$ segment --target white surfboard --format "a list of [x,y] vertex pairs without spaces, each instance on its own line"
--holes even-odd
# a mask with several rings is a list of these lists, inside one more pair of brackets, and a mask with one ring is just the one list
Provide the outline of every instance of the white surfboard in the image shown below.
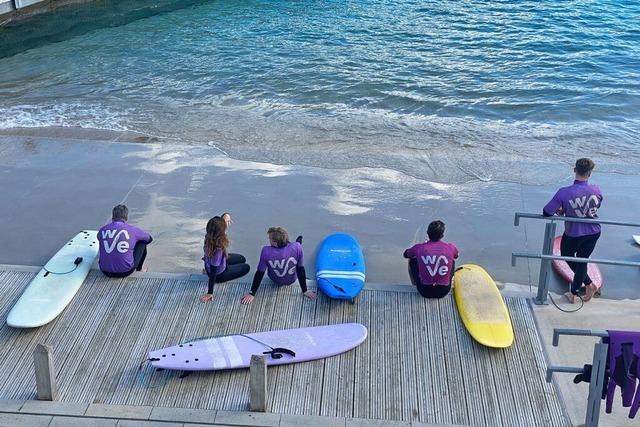
[[[20,328],[33,328],[47,324],[60,314],[71,301],[87,276],[98,253],[97,231],[81,231],[61,248],[46,264],[29,284],[9,313],[6,321],[9,326]],[[82,258],[82,262],[74,263],[78,258]]]
[[640,235],[633,235],[633,238],[636,243],[636,244],[640,245]]

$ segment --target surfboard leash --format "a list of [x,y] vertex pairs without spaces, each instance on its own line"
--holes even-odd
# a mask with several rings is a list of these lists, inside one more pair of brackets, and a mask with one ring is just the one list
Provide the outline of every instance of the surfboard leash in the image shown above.
[[295,358],[296,353],[290,349],[278,347],[275,348],[261,341],[247,335],[243,334],[237,334],[237,335],[248,339],[264,346],[271,350],[262,353],[266,355],[270,355],[274,359],[281,359],[283,356],[283,354],[287,354]]
[[159,372],[165,370],[160,368],[156,368],[151,374],[147,382],[144,381],[144,372],[142,369],[145,364],[149,362],[157,361],[161,360],[158,358],[147,358],[140,363],[138,370],[137,378],[140,384],[146,388],[153,389],[159,388],[164,386],[168,381],[169,371],[167,370],[163,381],[154,386],[151,385],[151,382],[154,372]]
[[550,293],[549,292],[548,296],[554,306],[559,310],[566,313],[574,313],[578,311],[583,308],[585,303],[581,295],[575,295],[580,298],[581,304],[579,307],[573,310],[566,310],[558,306],[554,300]]

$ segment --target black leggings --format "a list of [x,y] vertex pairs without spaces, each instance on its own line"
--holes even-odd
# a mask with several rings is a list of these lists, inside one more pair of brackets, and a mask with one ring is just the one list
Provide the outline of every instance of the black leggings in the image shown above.
[[236,279],[245,275],[250,271],[250,267],[246,262],[246,258],[239,254],[230,253],[227,257],[226,264],[226,269],[222,272],[218,274],[212,274],[207,272],[209,279],[209,293],[212,293],[215,283],[220,283]]
[[421,283],[419,275],[419,270],[416,258],[410,258],[408,264],[409,274],[412,284],[416,287],[418,291],[423,297],[428,298],[441,298],[447,295],[450,291],[451,287],[451,282],[447,285],[425,285]]
[[[561,255],[564,256],[587,258],[591,255],[600,236],[600,232],[596,234],[574,237],[563,234],[561,241]],[[574,273],[574,278],[571,287],[571,293],[577,295],[583,284],[588,285],[593,282],[587,273],[588,267],[586,263],[567,262],[569,266]]]
[[127,277],[135,271],[141,271],[145,260],[147,255],[147,242],[138,241],[134,247],[133,256],[134,259],[133,262],[134,267],[130,270],[125,272],[117,273],[103,272],[106,276],[110,277],[117,278]]

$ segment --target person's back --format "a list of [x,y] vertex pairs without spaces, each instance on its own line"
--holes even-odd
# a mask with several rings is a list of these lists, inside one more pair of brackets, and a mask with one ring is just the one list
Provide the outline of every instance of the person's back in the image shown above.
[[421,295],[428,298],[440,298],[444,296],[449,292],[451,285],[451,276],[454,269],[455,260],[458,256],[458,250],[454,244],[445,242],[441,240],[444,235],[445,226],[442,221],[434,221],[429,224],[428,231],[429,240],[423,243],[417,244],[404,251],[404,257],[410,259],[409,264],[409,272],[412,283],[416,286]]
[[296,269],[298,265],[303,266],[304,262],[302,245],[297,242],[291,242],[283,247],[277,247],[270,245],[264,246],[262,250],[258,267],[259,271],[266,271],[270,279],[278,285],[289,285],[295,282],[297,278]]
[[264,246],[261,251],[260,259],[255,273],[250,291],[241,298],[241,304],[251,304],[255,297],[265,273],[266,272],[270,278],[276,285],[283,286],[288,286],[298,280],[302,292],[305,297],[312,299],[316,297],[315,292],[307,289],[302,242],[302,236],[298,236],[295,242],[289,242],[288,232],[283,227],[270,227],[267,232],[270,245]]
[[[549,202],[543,207],[543,216],[563,215],[568,217],[594,219],[598,218],[597,212],[602,202],[603,198],[600,188],[588,182],[595,165],[592,160],[585,158],[577,159],[574,169],[575,177],[573,185],[560,188]],[[585,258],[590,257],[600,236],[601,230],[600,224],[594,223],[567,222],[565,224],[565,231],[562,237],[560,251],[562,256]],[[570,292],[564,294],[572,304],[583,285],[586,286],[584,301],[590,300],[597,290],[587,272],[587,265],[584,263],[568,262],[569,267],[574,271],[574,278],[571,284]]]
[[113,210],[112,221],[100,228],[98,232],[99,250],[99,266],[101,271],[108,276],[117,277],[123,277],[130,274],[137,269],[141,271],[146,255],[146,245],[152,241],[152,237],[147,233],[138,228],[127,223],[128,215],[128,209],[123,205],[117,205]]
[[[603,197],[599,187],[590,183],[586,180],[580,180],[576,179],[572,185],[560,188],[549,203],[543,209],[545,215],[551,216],[558,213],[568,217],[598,219],[597,211],[600,206]],[[602,230],[600,224],[593,224],[574,222],[565,222],[565,234],[573,237],[597,234]]]

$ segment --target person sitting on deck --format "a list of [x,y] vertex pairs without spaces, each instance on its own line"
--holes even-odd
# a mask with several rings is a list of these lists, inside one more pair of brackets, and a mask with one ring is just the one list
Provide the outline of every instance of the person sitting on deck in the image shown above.
[[303,294],[307,298],[312,299],[316,298],[315,292],[307,289],[302,243],[302,236],[299,236],[294,243],[289,242],[288,232],[284,228],[278,227],[270,227],[267,232],[269,239],[270,245],[262,247],[259,263],[255,274],[250,292],[241,298],[241,303],[246,305],[252,303],[266,271],[270,279],[279,286],[287,286],[298,280]]
[[229,281],[246,275],[249,271],[250,267],[246,262],[246,258],[239,254],[227,253],[227,249],[229,245],[229,239],[226,233],[228,225],[232,222],[229,214],[224,214],[221,216],[215,216],[208,221],[206,228],[206,234],[204,244],[204,254],[203,258],[205,271],[209,279],[207,293],[200,297],[201,302],[207,302],[213,300],[213,290],[216,283]]
[[104,274],[110,277],[125,277],[136,271],[147,271],[143,266],[147,253],[146,246],[154,240],[150,234],[128,223],[128,209],[125,205],[119,204],[112,209],[112,222],[105,225],[98,231],[99,251],[99,267]]
[[[598,219],[597,211],[601,205],[603,198],[600,188],[588,182],[595,165],[593,161],[587,158],[582,158],[577,160],[574,167],[575,177],[573,185],[561,188],[557,191],[551,200],[543,207],[543,216],[563,215],[569,217]],[[592,223],[565,222],[565,230],[561,239],[561,256],[588,258],[594,250],[601,233],[601,225]],[[584,301],[589,301],[598,290],[587,273],[587,263],[567,262],[574,274],[574,278],[569,291],[565,295],[572,304],[584,284],[585,292]]]
[[451,288],[452,273],[455,268],[455,260],[459,255],[458,250],[454,244],[442,241],[446,225],[439,219],[429,224],[427,232],[429,238],[426,242],[417,244],[404,251],[403,258],[408,258],[409,274],[412,283],[424,298],[441,298],[447,295]]

